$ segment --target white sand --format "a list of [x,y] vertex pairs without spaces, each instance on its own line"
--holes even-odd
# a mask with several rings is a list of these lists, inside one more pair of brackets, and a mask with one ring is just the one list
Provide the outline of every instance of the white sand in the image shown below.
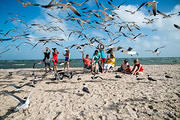
[[[30,99],[31,103],[27,111],[21,110],[17,112],[12,112],[11,109],[19,103],[11,97],[3,94],[3,91],[7,90],[8,92],[12,92],[16,95],[22,98],[27,97],[32,88],[28,86],[23,87],[19,92],[12,87],[7,85],[13,83],[18,85],[30,82],[33,78],[31,74],[32,74],[32,69],[0,69],[0,119],[13,120],[82,120],[119,120],[117,119],[130,120],[136,119],[141,120],[175,119],[180,119],[180,65],[144,65],[144,76],[146,79],[140,81],[136,80],[135,76],[119,73],[118,74],[123,78],[115,78],[115,72],[108,73],[104,74],[98,74],[105,79],[92,80],[90,73],[83,74],[74,75],[72,80],[66,78],[61,81],[53,80],[54,77],[53,72],[48,74],[48,76],[42,80],[40,77],[45,73],[36,69],[35,74],[38,76],[37,79],[40,80],[35,86],[34,91]],[[90,94],[85,93],[81,90],[84,82],[89,89]],[[151,81],[147,80],[147,74],[149,74],[158,81]],[[165,72],[174,78],[168,79],[163,76]],[[8,72],[13,72],[13,76],[7,78]],[[80,75],[81,80],[77,80],[78,75]],[[27,80],[21,80],[27,75]],[[70,70],[77,70],[77,67]],[[82,70],[80,67],[78,70]]]

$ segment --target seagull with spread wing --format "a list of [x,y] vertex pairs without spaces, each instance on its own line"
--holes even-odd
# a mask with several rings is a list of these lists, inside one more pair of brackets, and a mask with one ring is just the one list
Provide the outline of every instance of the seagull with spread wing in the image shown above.
[[148,1],[150,2],[145,2],[141,4],[137,10],[138,11],[142,6],[146,5],[149,6],[147,7],[152,6],[153,11],[153,15],[156,16],[157,12],[157,3],[159,3],[154,0],[152,2]]
[[121,52],[125,54],[128,54],[132,56],[134,55],[138,55],[139,54],[135,51],[133,51],[133,48],[129,47],[126,51],[126,49],[123,49]]
[[31,95],[33,91],[32,89],[31,91],[26,99],[22,99],[17,96],[14,95],[9,93],[4,93],[8,96],[10,96],[19,102],[19,104],[15,107],[14,111],[17,111],[21,109],[27,109],[29,107],[30,101],[31,100],[29,100]]
[[157,48],[154,50],[147,50],[145,51],[149,51],[153,53],[154,54],[159,55],[160,53],[159,49],[164,48],[166,46],[162,46],[158,48]]

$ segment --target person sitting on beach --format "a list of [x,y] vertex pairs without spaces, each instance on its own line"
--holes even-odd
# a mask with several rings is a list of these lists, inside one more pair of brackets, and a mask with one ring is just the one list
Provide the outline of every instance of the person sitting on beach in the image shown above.
[[95,68],[95,73],[98,73],[99,63],[100,58],[101,60],[100,56],[100,52],[99,54],[98,50],[95,50],[95,53],[93,54],[92,63],[92,74]]
[[53,56],[52,60],[54,67],[53,65],[53,70],[56,71],[57,71],[58,67],[57,69],[58,57],[58,55],[59,53],[56,48],[52,48],[53,50]]
[[49,68],[49,72],[51,70],[50,65],[50,56],[51,50],[47,47],[43,50],[44,56],[43,62],[45,63],[45,70],[47,73],[47,68]]
[[139,59],[135,59],[134,62],[134,66],[131,73],[133,74],[131,75],[142,75],[143,73],[143,68],[139,61],[137,60]]
[[120,69],[117,71],[124,73],[131,73],[131,69],[128,63],[128,59],[125,59],[123,63],[121,65]]
[[105,54],[104,49],[104,45],[102,44],[99,45],[99,49],[101,56],[101,65],[102,71],[103,73],[104,66],[106,62]]
[[65,49],[66,53],[64,54],[63,52],[63,54],[65,57],[64,70],[64,72],[66,67],[68,72],[69,70],[69,63],[70,57],[70,53],[69,49]]
[[108,57],[107,56],[107,61],[105,65],[104,64],[104,69],[105,71],[103,72],[107,72],[107,70],[108,70],[113,67],[114,67],[115,63],[115,58],[113,54],[110,54],[110,58]]
[[89,58],[89,54],[86,54],[86,57],[84,59],[84,52],[82,52],[82,57],[84,65],[84,68],[89,69],[91,69],[91,60]]

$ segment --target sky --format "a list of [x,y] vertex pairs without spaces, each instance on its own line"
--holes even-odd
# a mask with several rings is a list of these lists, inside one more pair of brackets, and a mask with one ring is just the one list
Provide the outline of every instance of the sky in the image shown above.
[[[28,35],[29,39],[25,39],[24,37],[19,37],[20,39],[5,41],[0,41],[0,53],[4,51],[9,50],[8,51],[0,55],[0,60],[24,60],[39,59],[43,59],[43,54],[42,50],[47,46],[50,48],[57,48],[60,53],[58,59],[64,59],[62,52],[65,52],[64,48],[68,47],[74,44],[81,44],[89,42],[82,38],[78,38],[79,34],[72,34],[69,39],[68,36],[72,30],[82,30],[82,27],[75,21],[67,20],[67,12],[76,18],[80,18],[85,20],[102,22],[101,20],[93,15],[88,15],[81,11],[98,10],[94,0],[90,0],[86,3],[81,6],[72,5],[77,9],[87,7],[87,10],[79,10],[80,14],[86,15],[88,16],[77,17],[71,10],[67,9],[62,10],[55,7],[51,9],[47,9],[39,7],[33,6],[24,6],[15,0],[1,0],[0,9],[1,18],[0,21],[0,33],[5,33],[9,30],[14,28],[18,29],[16,31],[12,31],[7,35],[0,34],[0,38],[3,39],[18,35],[24,32],[25,30]],[[120,20],[116,17],[113,21],[106,22],[113,25],[106,28],[109,31],[115,33],[119,30],[119,26],[112,23],[117,22],[134,22],[140,27],[140,31],[133,29],[133,32],[129,32],[127,28],[122,31],[127,34],[137,34],[141,33],[148,36],[142,37],[138,37],[134,40],[121,36],[117,38],[115,42],[120,41],[113,46],[121,46],[126,49],[131,46],[139,55],[129,56],[131,55],[124,54],[119,51],[114,55],[118,58],[139,57],[180,57],[180,30],[176,29],[173,25],[174,24],[180,25],[180,18],[177,14],[172,16],[168,18],[163,18],[162,15],[152,16],[148,14],[147,10],[152,10],[152,8],[144,6],[138,11],[134,14],[129,13],[124,10],[134,11],[144,2],[147,0],[114,0],[111,3],[117,6],[125,1],[127,1],[117,10],[113,9],[113,7],[108,4],[106,0],[96,0],[108,8],[112,9],[112,12],[119,16]],[[176,13],[180,12],[180,0],[157,0],[157,9],[166,14]],[[83,33],[90,37],[95,37],[107,39],[102,41],[105,44],[111,44],[110,39],[106,32],[104,32],[101,25],[95,25],[96,29],[91,27],[87,27],[85,23]],[[27,42],[35,45],[38,41],[44,37],[56,39],[62,39],[63,37],[64,41],[57,42],[63,46],[59,46],[54,43],[50,42],[44,45],[41,43],[37,44],[37,46],[33,48],[32,45],[25,43]],[[49,26],[59,26],[64,32],[60,31],[62,30],[57,31],[49,30],[51,31],[43,30],[38,27],[34,27],[28,28],[32,24],[39,24]],[[71,59],[81,58],[81,52],[75,48],[70,49]],[[84,50],[85,54],[89,54],[91,58],[96,48],[94,47],[85,47]],[[47,5],[51,0],[27,0],[27,1],[44,5]],[[148,50],[153,50],[162,46],[166,46],[160,50],[161,52],[159,56],[153,54],[150,52],[145,51]],[[16,18],[15,14],[20,14],[17,18],[23,20],[26,24],[26,25],[17,21],[10,21],[11,18]],[[155,19],[152,24],[145,24],[146,20],[143,18]],[[63,20],[60,22],[48,15],[47,12]],[[80,3],[85,0],[70,0]],[[114,38],[120,34],[114,35],[112,33],[111,37]],[[66,3],[65,0],[62,0],[62,3]],[[104,17],[102,13],[98,13],[103,17]],[[103,10],[103,7],[98,9]],[[109,14],[113,13],[107,12]],[[19,44],[20,46],[16,48]],[[156,30],[158,31],[151,31]]]

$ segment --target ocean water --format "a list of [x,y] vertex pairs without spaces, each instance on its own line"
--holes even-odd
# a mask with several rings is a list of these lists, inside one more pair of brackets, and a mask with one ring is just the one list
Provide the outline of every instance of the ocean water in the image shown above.
[[[37,63],[36,68],[43,68],[44,66],[44,62],[43,64],[42,60],[0,60],[0,69],[20,68],[32,68],[34,63],[42,62],[40,63],[42,64],[38,64]],[[160,58],[156,57],[157,58],[153,57],[155,58],[139,58],[140,63],[146,65],[153,65],[170,64],[180,64],[180,57],[158,57]],[[70,67],[83,67],[83,63],[82,59],[71,59],[70,63]],[[116,66],[120,66],[123,61],[126,58],[116,58]],[[130,65],[133,65],[133,60],[136,58],[127,58],[129,62]],[[65,60],[59,60],[59,62],[63,62]],[[64,67],[62,66],[57,66],[60,67]],[[53,65],[53,63],[50,64]]]

